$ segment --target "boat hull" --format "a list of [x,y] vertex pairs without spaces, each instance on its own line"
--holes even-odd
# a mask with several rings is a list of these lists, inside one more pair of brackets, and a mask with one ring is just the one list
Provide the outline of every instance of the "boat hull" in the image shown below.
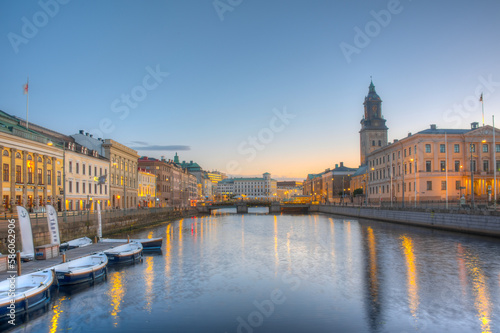
[[142,250],[140,250],[135,253],[125,255],[115,254],[110,254],[106,253],[106,254],[108,258],[108,263],[109,265],[128,264],[133,263],[142,259]]
[[89,265],[88,258],[84,258],[76,259],[65,264],[57,265],[51,268],[55,271],[58,284],[61,286],[79,284],[87,282],[92,282],[105,276],[107,271],[106,270],[108,262],[107,256],[103,253],[100,254],[89,256],[95,258],[95,262]]
[[[48,271],[44,271],[45,275],[44,281],[30,289],[23,292],[16,292],[15,297],[8,297],[0,298],[0,320],[6,320],[11,317],[11,314],[19,315],[34,310],[43,306],[49,302],[51,297],[50,289],[55,280],[55,276],[53,272]],[[18,277],[17,279],[26,278],[27,276],[35,274],[40,276],[40,272],[36,272],[25,276]],[[14,303],[14,307],[10,305]],[[6,282],[2,282],[3,285]]]

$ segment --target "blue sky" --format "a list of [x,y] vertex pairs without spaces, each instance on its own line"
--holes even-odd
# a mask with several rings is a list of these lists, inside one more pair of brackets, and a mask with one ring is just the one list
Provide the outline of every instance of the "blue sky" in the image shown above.
[[[275,177],[305,178],[308,173],[320,172],[342,161],[351,168],[359,166],[359,132],[364,100],[371,77],[383,101],[382,112],[387,121],[390,141],[427,128],[432,123],[441,128],[469,128],[472,121],[482,122],[478,94],[484,92],[485,122],[491,125],[492,114],[500,124],[500,43],[500,1],[293,1],[238,0],[170,1],[90,1],[72,0],[12,1],[0,1],[1,55],[0,110],[26,118],[26,97],[21,91],[28,75],[30,82],[29,121],[66,134],[76,133],[81,129],[136,148],[140,155],[172,158],[177,150],[181,160],[194,160],[207,170],[218,170],[236,175],[255,175],[268,171]],[[146,150],[147,146],[164,146],[165,150]]]

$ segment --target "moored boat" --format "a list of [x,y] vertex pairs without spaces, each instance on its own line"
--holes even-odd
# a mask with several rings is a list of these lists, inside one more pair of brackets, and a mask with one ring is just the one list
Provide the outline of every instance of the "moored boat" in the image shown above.
[[24,313],[44,305],[50,300],[50,288],[55,280],[55,273],[48,269],[47,270],[34,272],[29,274],[18,276],[13,279],[6,279],[0,283],[0,319],[13,318],[18,314]]
[[[143,251],[150,251],[161,250],[163,238],[159,238],[137,239],[130,239],[130,241],[138,242],[142,244],[143,248]],[[104,238],[99,240],[99,242],[103,242],[107,243],[112,242],[127,242],[127,239],[114,239]]]
[[141,243],[133,241],[129,242],[129,243],[112,248],[104,251],[104,252],[108,258],[108,264],[119,264],[132,263],[141,259],[142,255],[143,247]]
[[57,281],[60,285],[68,285],[82,283],[92,281],[92,282],[106,275],[106,267],[108,263],[108,258],[102,251],[91,255],[76,259],[51,267],[50,269],[54,270],[56,275]]
[[76,248],[81,247],[87,246],[92,244],[92,240],[90,238],[86,237],[82,237],[77,239],[76,239],[63,243],[60,244],[60,251],[64,251]]

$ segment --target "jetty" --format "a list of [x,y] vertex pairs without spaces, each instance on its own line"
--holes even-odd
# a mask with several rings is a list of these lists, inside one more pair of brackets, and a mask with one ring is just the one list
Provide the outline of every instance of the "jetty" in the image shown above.
[[[67,261],[83,257],[94,253],[99,252],[122,245],[126,244],[126,242],[120,243],[115,242],[113,243],[94,243],[90,245],[69,250],[64,252]],[[21,262],[21,275],[32,273],[41,270],[51,267],[58,264],[62,263],[62,253],[60,255],[54,258],[49,259],[45,260],[35,260],[27,262]],[[0,281],[4,280],[13,275],[4,271],[0,273]]]

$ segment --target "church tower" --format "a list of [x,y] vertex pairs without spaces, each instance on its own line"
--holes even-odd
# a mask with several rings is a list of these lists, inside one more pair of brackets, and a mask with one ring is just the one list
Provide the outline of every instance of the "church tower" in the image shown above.
[[388,129],[385,124],[386,120],[382,118],[381,105],[382,101],[376,92],[373,82],[371,81],[368,94],[365,98],[363,105],[364,105],[364,116],[360,123],[361,123],[360,138],[360,153],[361,165],[366,164],[366,156],[378,149],[387,145],[387,133]]

